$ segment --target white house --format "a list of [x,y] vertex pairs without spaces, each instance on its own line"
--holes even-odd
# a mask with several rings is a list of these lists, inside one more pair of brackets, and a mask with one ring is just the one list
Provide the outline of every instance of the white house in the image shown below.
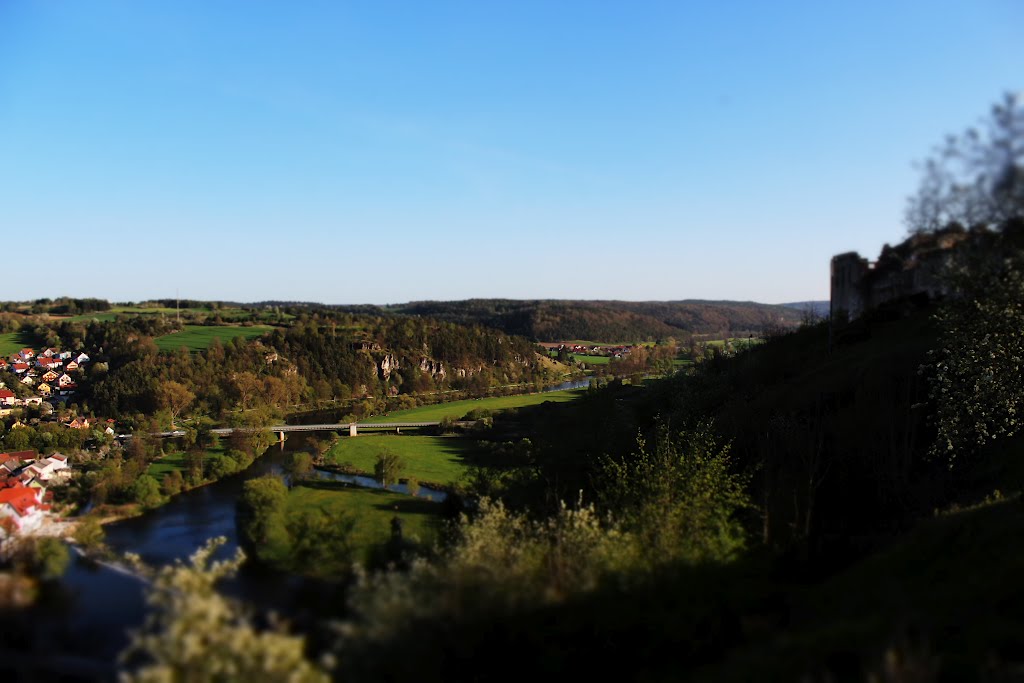
[[11,525],[16,532],[21,532],[33,530],[39,527],[43,520],[47,506],[42,505],[42,490],[28,487],[18,483],[0,490],[0,520],[6,520],[5,526]]
[[43,482],[47,482],[66,473],[68,468],[67,457],[60,454],[54,454],[54,455],[42,460],[37,461],[28,467],[28,470],[32,472],[35,478]]

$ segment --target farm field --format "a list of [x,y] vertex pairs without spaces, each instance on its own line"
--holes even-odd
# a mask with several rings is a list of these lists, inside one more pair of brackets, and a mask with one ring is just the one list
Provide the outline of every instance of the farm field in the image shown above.
[[249,327],[229,326],[208,326],[186,325],[182,332],[162,336],[155,339],[156,346],[162,351],[173,351],[183,347],[191,351],[196,351],[208,348],[215,338],[224,343],[236,337],[253,338],[263,335],[272,329],[268,326],[253,326]]
[[586,390],[568,390],[509,396],[493,397],[478,399],[468,399],[392,412],[386,415],[363,420],[363,422],[386,423],[412,421],[440,421],[447,417],[457,420],[473,409],[496,411],[541,404],[547,401],[560,402],[571,401],[583,395]]
[[361,471],[372,475],[377,455],[385,451],[389,451],[401,457],[404,465],[399,477],[414,477],[421,482],[429,482],[444,485],[456,482],[466,470],[469,464],[468,459],[479,451],[475,440],[453,436],[432,436],[381,434],[367,434],[356,437],[342,437],[325,456],[330,463],[336,465],[349,464]]
[[[742,344],[756,344],[763,343],[763,339],[755,337],[734,337],[727,339],[735,345]],[[724,346],[726,340],[722,339],[709,339],[707,340],[702,340],[702,343],[712,346]]]
[[548,348],[557,350],[559,345],[577,345],[591,347],[608,348],[622,346],[655,346],[655,342],[645,341],[627,341],[611,343],[612,342],[599,342],[587,340],[567,340],[556,342],[544,342],[540,345]]
[[29,347],[33,348],[37,340],[27,333],[23,332],[14,332],[10,333],[0,334],[0,356],[8,357],[24,348]]
[[[248,320],[259,320],[265,322],[273,322],[277,320],[277,314],[268,310],[247,310],[239,308],[223,308],[214,310],[209,308],[187,308],[183,307],[179,310],[171,307],[145,306],[113,306],[108,311],[87,313],[73,316],[48,316],[56,320],[81,321],[97,320],[104,322],[115,320],[118,315],[135,315],[139,316],[154,315],[174,316],[180,312],[182,316],[190,315],[203,316],[211,318],[218,316],[225,322],[230,322]],[[283,319],[290,319],[295,317],[289,314],[283,314]]]
[[[611,357],[609,356],[594,356],[578,353],[569,352],[569,356],[578,362],[583,362],[589,365],[601,365],[610,363]],[[558,354],[557,350],[551,350],[548,355],[552,358],[557,358]]]
[[[322,509],[340,513],[355,521],[351,537],[355,559],[366,561],[375,545],[387,542],[391,535],[391,520],[396,516],[403,521],[403,537],[430,546],[437,536],[440,504],[424,499],[383,490],[352,487],[340,482],[320,481],[315,480],[302,483],[294,487],[288,495],[285,512],[286,518],[306,510]],[[285,549],[270,544],[260,555],[276,564],[287,565],[289,558]]]

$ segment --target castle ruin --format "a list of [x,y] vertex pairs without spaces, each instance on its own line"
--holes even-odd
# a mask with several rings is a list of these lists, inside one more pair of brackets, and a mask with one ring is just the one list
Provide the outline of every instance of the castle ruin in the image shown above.
[[872,262],[853,251],[833,256],[831,263],[831,314],[833,322],[845,322],[856,319],[866,312],[896,302],[923,302],[943,297],[949,293],[949,284],[944,275],[964,246],[973,243],[988,233],[980,230],[966,231],[958,226],[933,233],[916,233],[897,246],[885,245],[876,261]]

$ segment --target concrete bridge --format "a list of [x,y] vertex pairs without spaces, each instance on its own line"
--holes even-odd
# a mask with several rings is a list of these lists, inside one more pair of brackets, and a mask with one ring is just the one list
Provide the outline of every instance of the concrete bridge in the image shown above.
[[[407,422],[368,422],[332,423],[301,425],[277,425],[253,428],[220,428],[210,429],[211,433],[221,436],[228,436],[237,430],[247,432],[256,430],[273,432],[277,434],[280,441],[284,440],[285,434],[293,432],[311,432],[326,431],[337,432],[348,431],[349,436],[357,436],[359,430],[394,430],[399,433],[402,428],[414,428],[436,427],[442,423],[436,421]],[[181,437],[186,433],[182,430],[153,433],[154,436],[165,437]],[[473,426],[476,421],[455,421],[452,425],[464,428]]]

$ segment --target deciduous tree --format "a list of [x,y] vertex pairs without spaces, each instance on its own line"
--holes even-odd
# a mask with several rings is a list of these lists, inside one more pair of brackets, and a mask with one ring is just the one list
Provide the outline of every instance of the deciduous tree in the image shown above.
[[158,398],[160,405],[169,411],[171,419],[171,428],[175,429],[175,419],[195,400],[195,394],[185,385],[175,381],[168,380],[161,383],[158,388]]
[[971,128],[958,135],[951,135],[924,166],[924,172],[918,192],[910,199],[905,220],[912,231],[934,231],[955,223],[968,227],[979,225],[995,228],[1009,220],[1024,217],[1024,97],[1007,94],[1002,101],[993,106],[989,117],[977,128]]
[[386,449],[379,453],[376,457],[374,468],[375,478],[385,487],[397,482],[401,472],[404,468],[404,463],[400,457],[392,451]]

